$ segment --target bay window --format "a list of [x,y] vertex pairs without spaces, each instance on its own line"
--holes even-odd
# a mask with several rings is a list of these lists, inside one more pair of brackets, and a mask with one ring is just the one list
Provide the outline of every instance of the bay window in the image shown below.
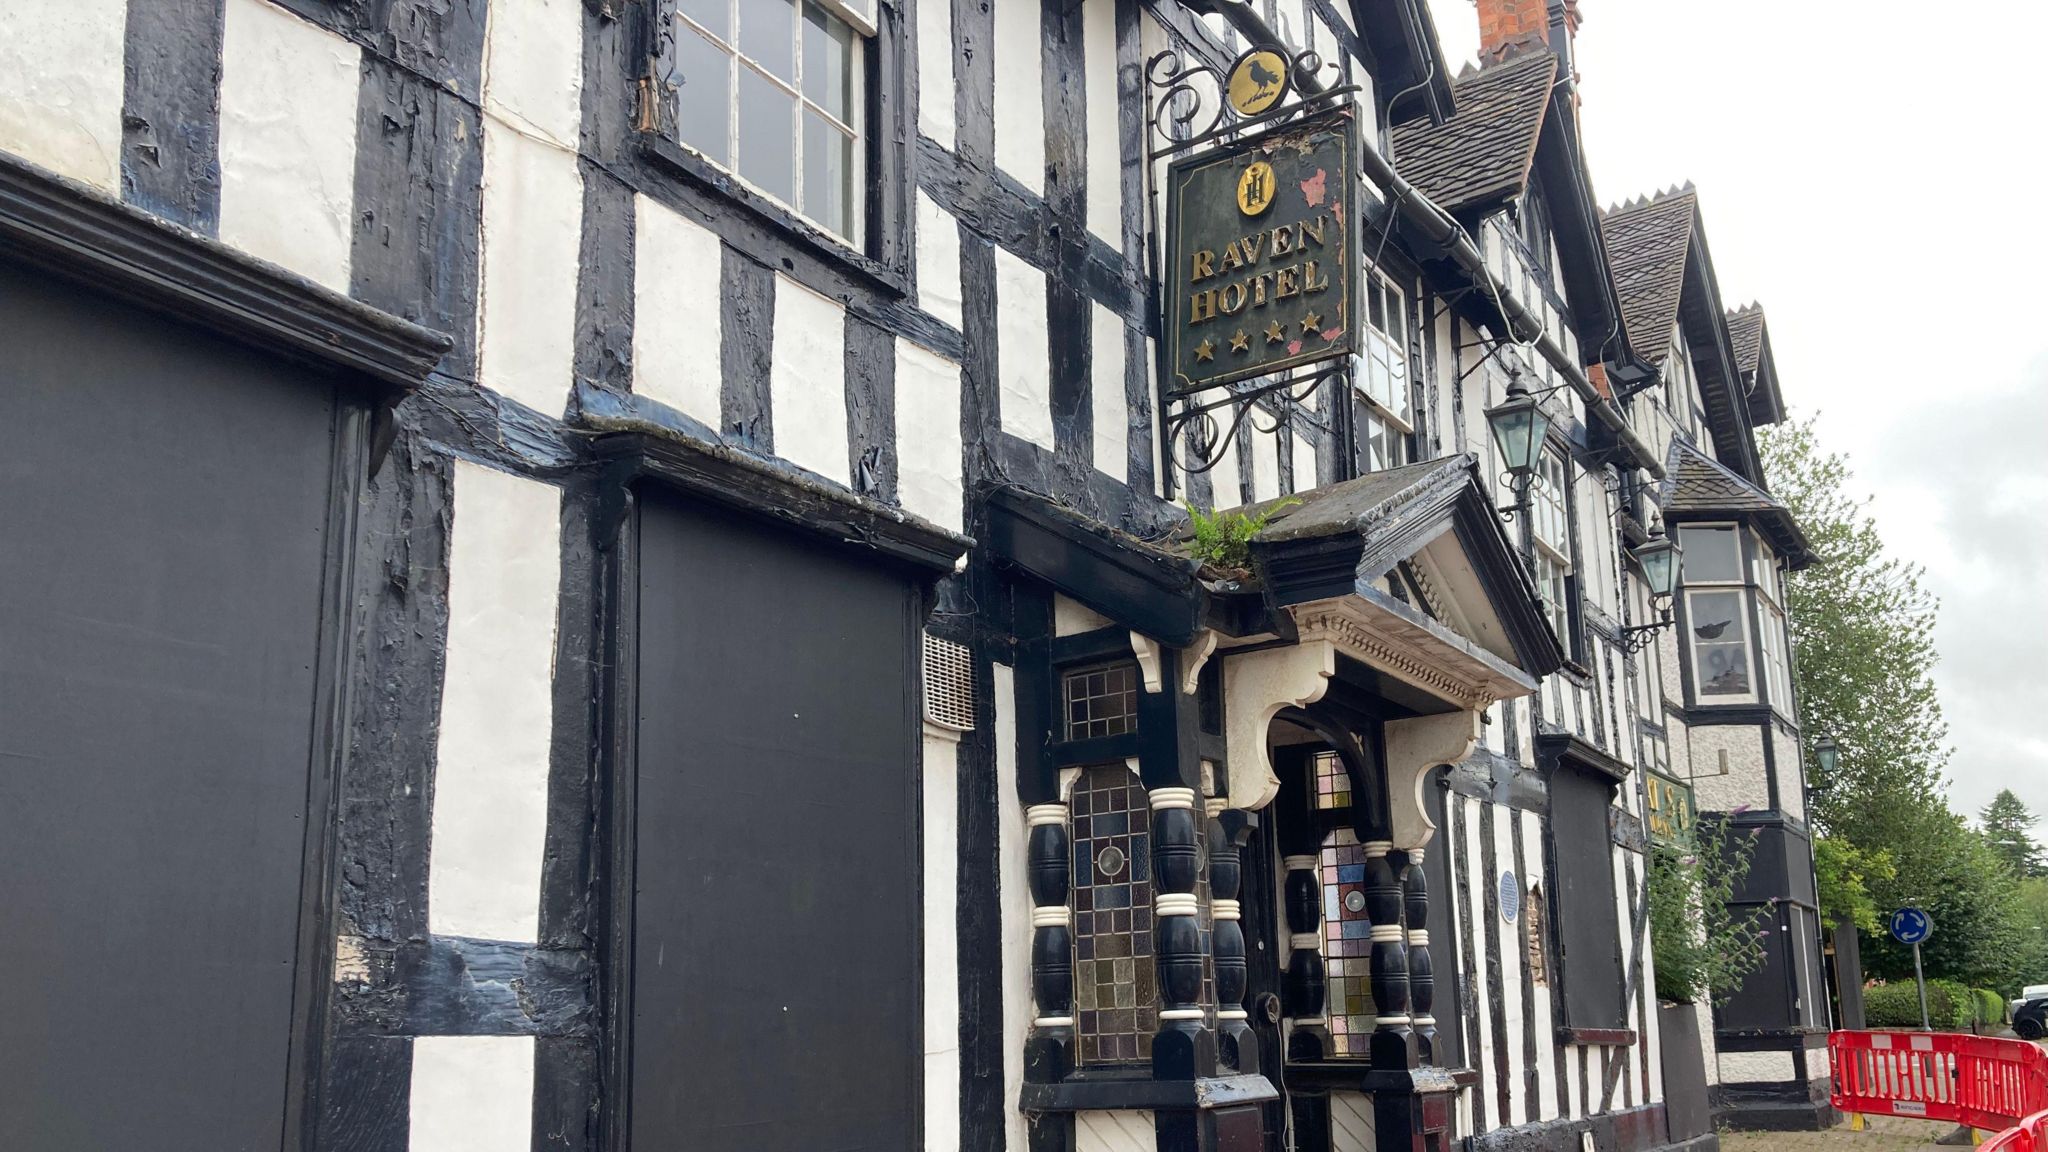
[[869,32],[853,22],[854,10],[813,0],[678,0],[674,46],[681,88],[676,104],[679,142],[855,247],[862,245],[864,169],[864,73]]
[[1680,528],[1686,614],[1685,640],[1695,703],[1766,703],[1789,717],[1792,713],[1792,684],[1782,574],[1777,556],[1767,543],[1746,529],[1732,525],[1685,525]]

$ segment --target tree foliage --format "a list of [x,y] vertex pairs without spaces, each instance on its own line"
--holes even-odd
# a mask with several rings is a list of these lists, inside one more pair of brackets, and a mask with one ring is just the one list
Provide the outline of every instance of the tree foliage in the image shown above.
[[1887,850],[1865,851],[1839,837],[1821,837],[1814,840],[1814,859],[1819,911],[1827,924],[1852,924],[1865,933],[1884,931],[1885,921],[1869,888],[1872,883],[1882,884],[1896,878],[1896,868]]
[[[1834,772],[1811,771],[1810,820],[1825,838],[1864,860],[1888,857],[1892,873],[1858,872],[1876,915],[1910,904],[1932,914],[1937,932],[1923,949],[1928,974],[2003,988],[2016,979],[2029,951],[2016,880],[1989,842],[1951,809],[1945,796],[1946,726],[1930,675],[1937,658],[1933,637],[1937,603],[1924,586],[1921,566],[1887,555],[1865,498],[1853,494],[1846,457],[1822,450],[1812,418],[1764,429],[1760,437],[1772,491],[1787,503],[1810,540],[1817,561],[1787,581],[1798,695],[1807,739],[1831,735],[1840,751]],[[1862,953],[1866,972],[1877,977],[1911,977],[1912,953],[1880,933],[1868,933]]]
[[2048,875],[2048,865],[2044,865],[2042,848],[2032,833],[2036,818],[2017,795],[2009,789],[2003,789],[1980,814],[1980,824],[1993,850],[2018,877],[2034,877]]

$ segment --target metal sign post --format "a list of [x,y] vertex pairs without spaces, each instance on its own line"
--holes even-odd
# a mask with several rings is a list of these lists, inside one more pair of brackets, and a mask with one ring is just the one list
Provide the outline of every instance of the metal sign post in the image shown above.
[[1923,1031],[1932,1031],[1920,945],[1931,936],[1934,926],[1931,916],[1918,908],[1900,908],[1891,915],[1889,926],[1890,934],[1901,943],[1911,945],[1913,952]]

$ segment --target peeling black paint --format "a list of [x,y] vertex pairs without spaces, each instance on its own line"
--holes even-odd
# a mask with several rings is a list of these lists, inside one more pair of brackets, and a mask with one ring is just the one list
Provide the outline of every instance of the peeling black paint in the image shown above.
[[[890,503],[898,501],[897,481],[899,472],[896,429],[895,344],[887,332],[856,316],[847,318],[844,360],[845,399],[849,434],[849,471],[856,493]],[[921,451],[920,447],[912,444],[910,451]]]
[[630,391],[633,383],[633,340],[636,317],[636,205],[632,190],[596,164],[582,163],[583,194],[573,368],[576,378],[620,391]]
[[721,286],[722,336],[721,355],[721,431],[748,444],[755,452],[773,454],[774,440],[771,388],[776,282],[772,271],[728,245],[722,249]]
[[225,0],[160,0],[129,7],[125,35],[121,167],[122,195],[128,202],[209,235],[218,233],[221,183],[219,160],[219,92]]
[[357,299],[450,335],[456,341],[442,369],[461,378],[475,375],[481,214],[482,130],[478,108],[414,73],[372,56],[364,61],[358,111],[350,292]]

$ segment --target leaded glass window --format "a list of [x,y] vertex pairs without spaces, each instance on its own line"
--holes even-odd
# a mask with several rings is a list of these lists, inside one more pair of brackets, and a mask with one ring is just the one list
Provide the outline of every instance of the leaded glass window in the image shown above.
[[1065,739],[1074,740],[1121,735],[1136,731],[1137,690],[1138,686],[1136,664],[1126,662],[1087,667],[1067,672],[1062,679],[1065,714]]
[[1692,591],[1687,594],[1687,601],[1697,689],[1701,696],[1747,696],[1753,693],[1749,662],[1749,642],[1746,621],[1746,598],[1740,590],[1722,591]]
[[1315,805],[1320,810],[1348,809],[1351,802],[1351,784],[1349,774],[1338,756],[1332,752],[1323,752],[1313,757],[1312,762],[1315,778]]
[[1075,946],[1074,975],[1081,1063],[1106,1064],[1149,1061],[1157,1025],[1158,999],[1152,935],[1153,888],[1150,873],[1150,809],[1146,791],[1136,775],[1121,763],[1084,768],[1072,791]]
[[1540,453],[1537,468],[1539,482],[1531,486],[1532,533],[1535,543],[1535,580],[1554,633],[1570,650],[1571,530],[1567,498],[1568,468],[1562,455],[1555,451],[1547,450]]
[[1334,1056],[1367,1056],[1376,1013],[1370,982],[1370,925],[1365,894],[1366,855],[1352,831],[1342,828],[1326,836],[1319,858],[1323,899],[1323,946],[1327,983],[1326,1011]]

